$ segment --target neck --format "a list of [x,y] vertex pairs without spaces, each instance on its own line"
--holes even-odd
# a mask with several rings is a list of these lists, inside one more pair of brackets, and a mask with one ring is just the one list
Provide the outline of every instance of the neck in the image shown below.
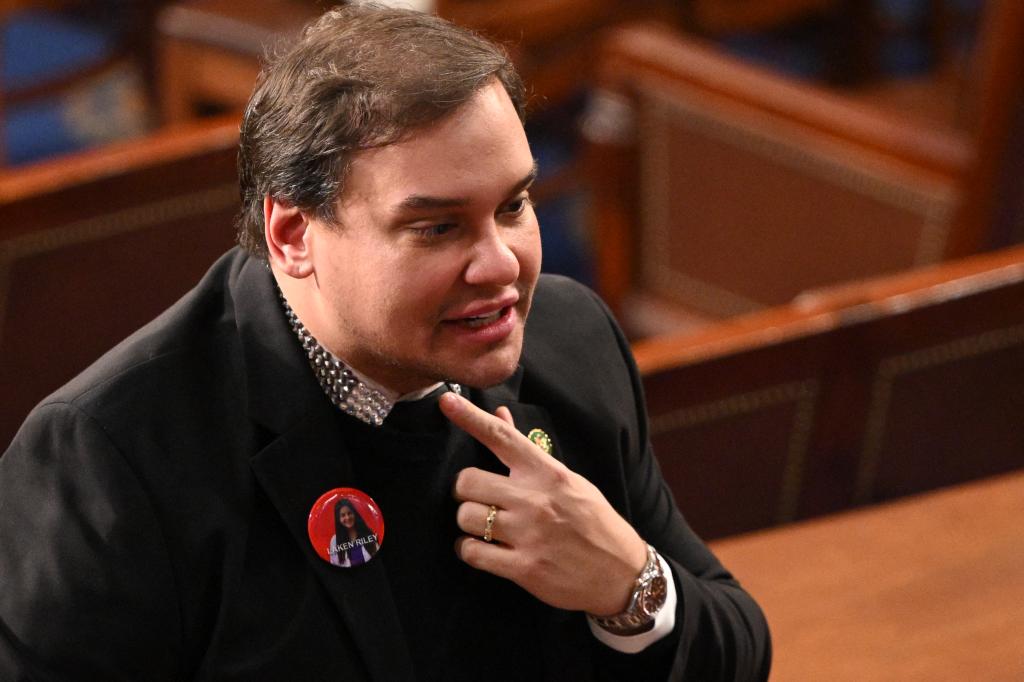
[[428,393],[436,387],[438,383],[415,383],[385,380],[374,376],[363,369],[346,354],[339,344],[329,325],[324,321],[328,316],[315,292],[316,286],[315,275],[303,278],[290,277],[271,263],[271,269],[279,289],[293,312],[303,326],[321,346],[348,367],[358,379],[371,388],[381,393],[392,403],[409,396]]
[[[310,367],[324,392],[333,404],[344,412],[374,426],[381,426],[396,402],[419,399],[441,386],[440,382],[400,394],[352,367],[336,354],[321,344],[315,332],[309,329],[291,304],[286,289],[295,290],[293,279],[284,277],[274,271],[283,300],[283,306],[288,322],[309,359]],[[300,307],[306,301],[300,288],[298,295],[292,294]]]

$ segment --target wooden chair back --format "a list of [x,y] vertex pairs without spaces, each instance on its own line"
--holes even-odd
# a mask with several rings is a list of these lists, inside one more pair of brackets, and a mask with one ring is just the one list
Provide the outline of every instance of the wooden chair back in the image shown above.
[[186,292],[220,253],[233,244],[232,220],[239,206],[236,167],[238,121],[234,118],[166,131],[128,143],[22,169],[0,172],[0,445],[5,447],[26,415],[35,404]]
[[613,32],[603,45],[598,68],[598,94],[586,125],[599,289],[637,336],[665,331],[649,321],[631,322],[631,314],[653,301],[714,320],[787,302],[804,290],[916,267],[998,246],[992,225],[1000,203],[993,190],[1011,162],[1003,150],[1020,123],[1016,120],[1024,79],[1019,37],[1024,23],[1024,6],[1012,0],[993,0],[978,58],[977,125],[966,129],[922,126],[918,121],[751,66],[664,28],[638,25]]
[[647,396],[653,444],[663,472],[692,525],[706,537],[720,537],[896,497],[1024,467],[1024,247],[1013,248],[821,292],[775,308],[717,323],[698,333],[654,338],[634,344]]

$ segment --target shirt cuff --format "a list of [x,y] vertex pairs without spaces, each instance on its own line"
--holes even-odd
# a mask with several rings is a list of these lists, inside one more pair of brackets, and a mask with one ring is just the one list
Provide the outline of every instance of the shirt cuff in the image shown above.
[[653,628],[640,634],[623,636],[613,634],[604,629],[588,613],[587,621],[592,633],[599,641],[618,652],[630,654],[638,653],[666,636],[674,630],[677,601],[676,589],[671,568],[665,560],[658,553],[658,559],[667,582],[666,589],[666,600],[656,615]]

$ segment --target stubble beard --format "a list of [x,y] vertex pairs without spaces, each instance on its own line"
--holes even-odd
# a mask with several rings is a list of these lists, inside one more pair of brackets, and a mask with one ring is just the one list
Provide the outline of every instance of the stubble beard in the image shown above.
[[[451,382],[483,390],[502,383],[515,373],[521,356],[527,322],[535,286],[519,290],[520,298],[514,309],[519,319],[518,328],[507,338],[471,358],[460,358],[457,353],[445,358],[444,348],[409,358],[398,354],[399,349],[389,345],[389,336],[383,329],[363,337],[358,345],[371,350],[364,358],[342,358],[360,372],[389,388],[405,393],[421,389],[439,382]],[[384,376],[374,376],[371,366],[384,368]],[[485,367],[473,371],[482,361]]]
[[[480,356],[465,359],[455,356],[450,359],[443,359],[443,353],[433,354],[409,363],[387,353],[377,354],[376,361],[388,367],[391,375],[421,385],[411,389],[423,388],[438,382],[451,382],[479,389],[489,388],[505,381],[516,371],[521,356],[524,331],[522,328],[511,333],[516,339],[509,338],[486,350]],[[483,363],[483,367],[474,369]]]

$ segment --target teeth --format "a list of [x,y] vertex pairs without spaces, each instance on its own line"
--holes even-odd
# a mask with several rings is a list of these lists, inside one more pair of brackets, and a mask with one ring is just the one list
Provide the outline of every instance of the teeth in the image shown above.
[[491,314],[484,316],[469,317],[464,319],[464,323],[471,328],[475,328],[485,326],[494,322],[500,317],[501,309]]

